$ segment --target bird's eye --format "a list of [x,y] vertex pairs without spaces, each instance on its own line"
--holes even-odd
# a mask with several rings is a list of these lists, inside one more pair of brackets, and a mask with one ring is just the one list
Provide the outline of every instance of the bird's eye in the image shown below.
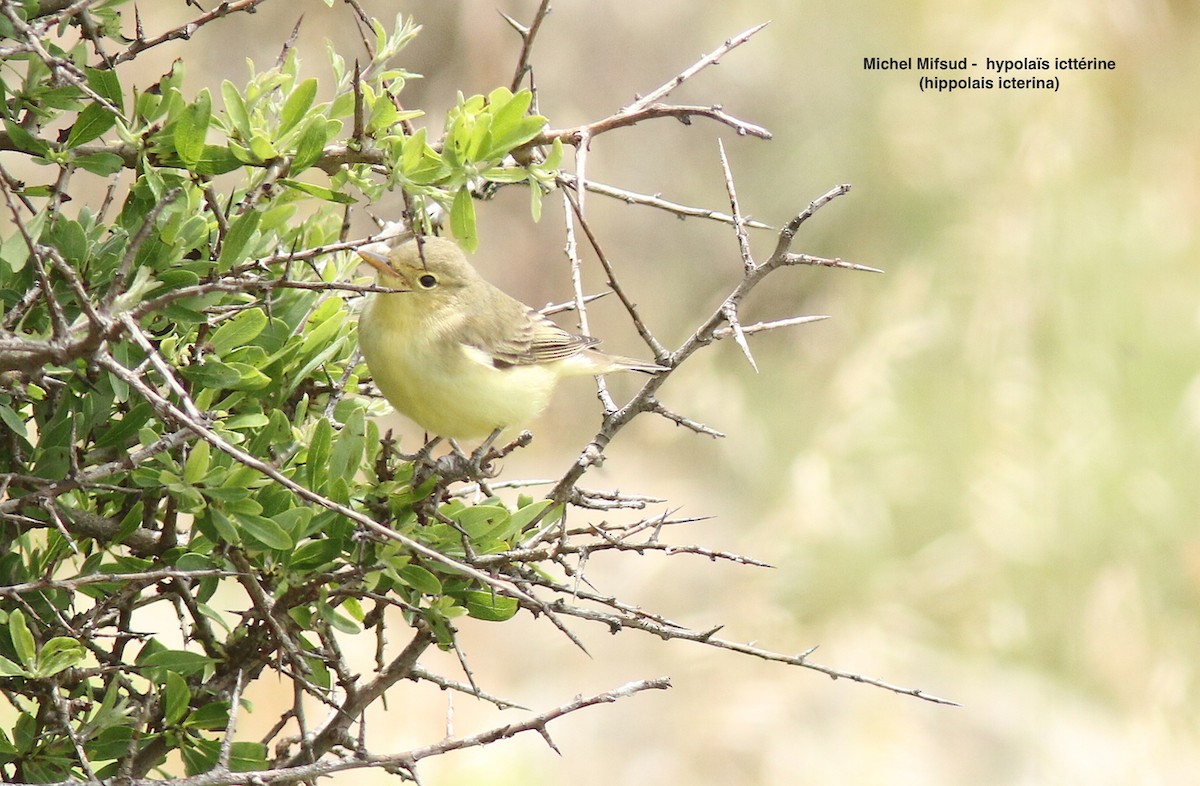
[[430,289],[436,286],[438,282],[437,276],[428,273],[421,276],[418,280],[418,282],[423,289]]

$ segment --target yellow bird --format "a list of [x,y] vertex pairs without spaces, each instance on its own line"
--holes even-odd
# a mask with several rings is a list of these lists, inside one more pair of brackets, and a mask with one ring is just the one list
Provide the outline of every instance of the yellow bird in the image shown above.
[[403,242],[385,255],[361,249],[358,254],[378,272],[379,286],[405,291],[369,294],[360,316],[358,332],[360,347],[377,387],[395,408],[433,435],[465,440],[485,439],[498,429],[522,427],[544,410],[560,377],[598,375],[617,370],[632,370],[653,373],[667,370],[660,365],[606,354],[593,348],[598,339],[569,333],[486,281],[474,270],[457,244],[449,239],[428,236]]

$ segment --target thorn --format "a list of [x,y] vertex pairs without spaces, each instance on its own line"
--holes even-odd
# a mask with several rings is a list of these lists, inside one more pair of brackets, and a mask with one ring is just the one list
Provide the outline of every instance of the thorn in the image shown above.
[[288,38],[285,42],[282,47],[276,63],[277,67],[282,67],[286,61],[289,52],[295,46],[304,16],[302,13],[298,18]]
[[827,258],[789,252],[783,256],[783,264],[794,265],[806,265],[830,267],[876,273],[885,273],[883,269],[873,267],[845,261],[839,258]]
[[363,97],[361,81],[361,72],[359,62],[356,57],[355,63],[353,80],[354,96],[354,123],[352,137],[355,141],[361,143],[363,139],[364,131],[364,116]]
[[550,736],[548,730],[543,726],[539,726],[538,731],[549,747],[557,754],[561,756],[562,755],[561,751],[554,742]]
[[519,23],[514,18],[501,11],[497,11],[500,15],[523,39],[527,37],[529,33],[529,28]]
[[743,329],[738,319],[735,307],[729,302],[721,309],[730,326],[733,337],[749,363],[755,372],[759,372],[757,365],[744,334]]

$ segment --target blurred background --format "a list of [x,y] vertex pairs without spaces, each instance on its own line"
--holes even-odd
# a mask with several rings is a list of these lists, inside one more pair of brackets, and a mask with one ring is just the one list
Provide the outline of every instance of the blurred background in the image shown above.
[[[950,708],[696,645],[576,626],[593,655],[587,658],[541,621],[462,624],[463,643],[481,687],[538,711],[634,679],[670,675],[675,688],[575,714],[550,727],[562,757],[533,735],[427,762],[421,771],[426,784],[774,784],[785,783],[926,784],[1190,784],[1200,769],[1200,375],[1200,101],[1200,7],[1189,0],[1022,0],[829,3],[559,0],[543,27],[532,57],[541,110],[557,128],[600,119],[660,84],[733,35],[764,20],[772,25],[671,96],[680,103],[716,104],[775,133],[768,143],[699,119],[689,127],[668,119],[605,135],[593,142],[588,177],[690,205],[728,210],[716,141],[724,139],[744,212],[777,227],[838,182],[854,188],[806,223],[793,249],[883,267],[885,275],[805,268],[780,271],[745,303],[744,321],[829,313],[830,321],[752,337],[760,374],[728,343],[703,351],[661,391],[665,404],[728,434],[716,441],[647,417],[626,430],[585,485],[662,496],[685,515],[712,516],[670,537],[768,561],[774,570],[716,564],[695,557],[593,558],[586,575],[601,590],[700,629],[725,623],[721,636],[788,653],[820,645],[813,660],[959,701]],[[729,227],[589,196],[589,220],[660,340],[677,347],[721,301],[740,275],[737,244]],[[432,136],[457,92],[482,93],[511,80],[520,41],[496,11],[529,21],[536,0],[362,2],[377,17],[410,14],[425,27],[400,64],[425,76],[405,89],[406,103],[429,110]],[[326,78],[325,38],[350,60],[362,50],[347,7],[280,2],[203,29],[189,48],[189,89],[245,77],[244,56],[268,68],[302,9],[301,55],[307,72]],[[509,188],[480,207],[482,272],[531,305],[570,298],[560,201],[548,197],[542,222],[530,223],[527,193]],[[1115,72],[1059,72],[1061,89],[919,92],[916,72],[864,71],[863,57],[1078,57],[1116,60]],[[435,741],[448,729],[463,735],[524,716],[406,690],[368,730],[379,750],[401,750]],[[558,476],[599,424],[594,391],[586,379],[567,386],[535,430],[534,445],[508,461],[505,478]],[[592,329],[612,351],[648,356],[612,298],[592,307]],[[141,9],[150,33],[196,14],[181,3]],[[752,236],[760,260],[775,246],[771,232]],[[399,201],[371,208],[387,218]],[[432,664],[459,678],[456,662]],[[593,265],[588,288],[605,286]],[[162,48],[159,66],[180,53]],[[626,396],[634,380],[613,380]]]

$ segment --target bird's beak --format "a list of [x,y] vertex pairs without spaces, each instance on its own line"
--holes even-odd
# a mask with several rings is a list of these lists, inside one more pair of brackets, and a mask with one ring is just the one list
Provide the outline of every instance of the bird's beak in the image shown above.
[[394,278],[397,277],[397,272],[391,268],[386,256],[370,251],[358,248],[357,253],[361,259],[374,268],[380,273]]

